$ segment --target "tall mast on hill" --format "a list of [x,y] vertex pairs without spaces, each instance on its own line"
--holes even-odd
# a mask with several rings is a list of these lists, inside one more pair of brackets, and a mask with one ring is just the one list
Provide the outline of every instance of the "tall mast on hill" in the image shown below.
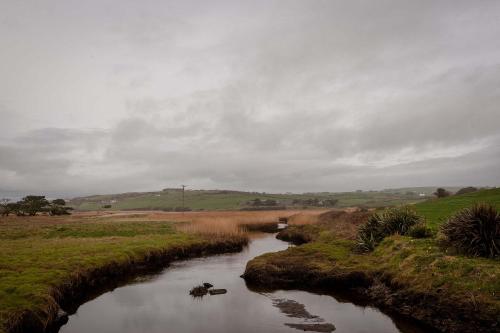
[[185,208],[185,195],[184,197],[185,188],[189,185],[181,185],[182,189],[182,214],[184,214]]

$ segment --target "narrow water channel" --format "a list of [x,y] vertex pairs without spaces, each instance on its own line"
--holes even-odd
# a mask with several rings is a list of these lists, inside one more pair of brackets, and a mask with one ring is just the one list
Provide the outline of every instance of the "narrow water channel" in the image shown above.
[[[389,317],[373,307],[358,306],[330,295],[322,295],[301,291],[277,291],[269,293],[261,293],[252,291],[246,287],[245,282],[240,276],[243,272],[248,261],[254,257],[267,252],[273,252],[286,249],[289,245],[270,234],[258,234],[253,236],[250,245],[241,253],[214,256],[177,262],[173,263],[159,274],[145,278],[141,277],[127,285],[106,293],[80,306],[75,314],[71,315],[68,322],[60,329],[59,333],[161,333],[181,333],[185,332],[208,333],[236,332],[241,333],[268,332],[298,332],[306,328],[324,332],[353,333],[420,333],[424,331],[409,323]],[[208,295],[201,298],[194,298],[189,295],[189,289],[203,282],[210,282],[217,288],[226,288],[228,293],[221,295]]]

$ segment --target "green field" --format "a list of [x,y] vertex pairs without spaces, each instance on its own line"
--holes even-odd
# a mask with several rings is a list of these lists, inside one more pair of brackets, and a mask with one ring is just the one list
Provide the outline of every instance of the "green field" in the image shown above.
[[146,220],[142,217],[114,217],[110,218],[88,217],[56,217],[39,216],[35,217],[18,217],[0,218],[0,332],[5,332],[6,328],[27,312],[33,314],[43,322],[56,312],[58,306],[53,293],[60,286],[69,284],[83,276],[88,276],[93,270],[105,268],[111,265],[122,265],[143,260],[152,254],[161,252],[182,250],[188,253],[193,247],[224,246],[233,242],[243,242],[242,237],[230,236],[210,238],[176,231],[171,222]]
[[[385,280],[385,288],[398,287],[388,293],[407,295],[420,295],[416,298],[424,301],[420,304],[409,304],[417,307],[415,311],[401,314],[411,315],[418,314],[417,318],[446,331],[454,321],[466,326],[463,331],[474,332],[474,324],[482,327],[482,332],[491,332],[490,326],[486,328],[482,325],[495,325],[500,314],[500,258],[493,259],[463,256],[441,247],[436,237],[420,239],[396,235],[387,237],[377,246],[373,252],[363,253],[356,251],[356,230],[349,236],[340,235],[339,230],[346,230],[345,220],[350,218],[350,224],[354,223],[356,214],[362,213],[353,213],[331,218],[317,225],[307,226],[292,226],[282,233],[309,240],[307,244],[291,248],[285,251],[263,255],[249,262],[244,277],[252,283],[262,284],[267,286],[299,288],[316,287],[316,281],[335,281],[347,276],[367,276],[375,285],[380,282],[380,276]],[[500,209],[500,189],[491,189],[469,194],[429,200],[416,205],[417,212],[425,217],[431,227],[435,230],[450,216],[459,210],[479,202],[488,202]],[[468,315],[471,315],[476,322],[470,325]],[[372,300],[383,303],[376,294]],[[435,299],[430,304],[424,299]],[[399,308],[395,311],[402,311],[404,307]]]
[[490,203],[500,209],[500,188],[485,190],[472,193],[430,200],[416,204],[415,206],[418,213],[426,218],[427,223],[429,227],[435,230],[450,216],[459,210],[463,208],[469,207],[478,202]]
[[[301,204],[293,204],[294,200],[318,199],[322,200],[333,199],[338,200],[336,207],[350,207],[355,206],[380,207],[414,203],[424,200],[432,195],[432,188],[406,188],[401,190],[365,191],[331,193],[275,194],[251,192],[216,190],[185,190],[185,206],[193,210],[235,210],[248,207],[248,202],[255,199],[268,200],[276,200],[278,206],[304,208]],[[98,210],[106,210],[103,206],[112,205],[108,210],[172,210],[178,207],[182,207],[182,191],[178,189],[170,189],[156,192],[130,193],[108,195],[99,195],[72,199],[68,204],[79,210],[85,211]],[[428,197],[422,197],[418,195],[422,193]]]

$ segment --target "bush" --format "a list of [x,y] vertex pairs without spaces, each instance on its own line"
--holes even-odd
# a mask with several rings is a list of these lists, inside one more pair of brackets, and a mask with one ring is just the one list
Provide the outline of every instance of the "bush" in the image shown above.
[[429,228],[424,224],[422,223],[412,226],[408,232],[408,235],[414,238],[428,238],[432,236],[432,232],[430,228]]
[[412,226],[417,224],[422,223],[422,219],[414,210],[407,206],[402,207],[392,208],[385,210],[382,214],[382,224],[384,237],[390,235],[395,234],[406,235]]
[[450,196],[451,194],[450,192],[443,188],[438,188],[433,194],[438,198],[442,198]]
[[478,191],[479,190],[475,187],[466,187],[459,190],[454,194],[456,195],[460,195],[464,194],[471,193]]
[[363,251],[371,251],[387,236],[397,234],[406,235],[414,225],[422,224],[422,218],[413,210],[406,206],[404,207],[392,208],[384,210],[383,212],[373,214],[364,225],[361,226],[358,231],[358,240],[357,249]]
[[376,213],[369,217],[367,222],[365,224],[361,225],[358,231],[358,240],[357,249],[366,252],[373,250],[377,244],[381,242],[383,238],[382,226],[382,214]]
[[492,205],[479,203],[470,208],[463,209],[448,219],[446,223],[442,225],[441,230],[444,236],[443,245],[454,248],[459,252],[470,256],[493,257],[500,255],[500,214]]

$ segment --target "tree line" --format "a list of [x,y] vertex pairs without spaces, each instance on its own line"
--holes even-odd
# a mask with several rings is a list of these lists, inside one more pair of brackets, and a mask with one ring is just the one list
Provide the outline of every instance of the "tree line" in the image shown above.
[[0,212],[1,216],[8,216],[12,214],[19,216],[34,216],[40,212],[47,213],[52,216],[61,215],[69,215],[72,209],[74,208],[66,206],[66,201],[63,199],[55,199],[51,201],[47,200],[44,196],[29,195],[16,202],[12,202],[8,199],[0,199]]
[[[443,188],[437,188],[436,192],[432,193],[438,198],[442,198],[447,197],[453,195],[453,193]],[[466,187],[462,188],[455,193],[454,195],[460,195],[464,194],[471,193],[478,191],[479,189],[475,187],[469,186],[470,187]]]

